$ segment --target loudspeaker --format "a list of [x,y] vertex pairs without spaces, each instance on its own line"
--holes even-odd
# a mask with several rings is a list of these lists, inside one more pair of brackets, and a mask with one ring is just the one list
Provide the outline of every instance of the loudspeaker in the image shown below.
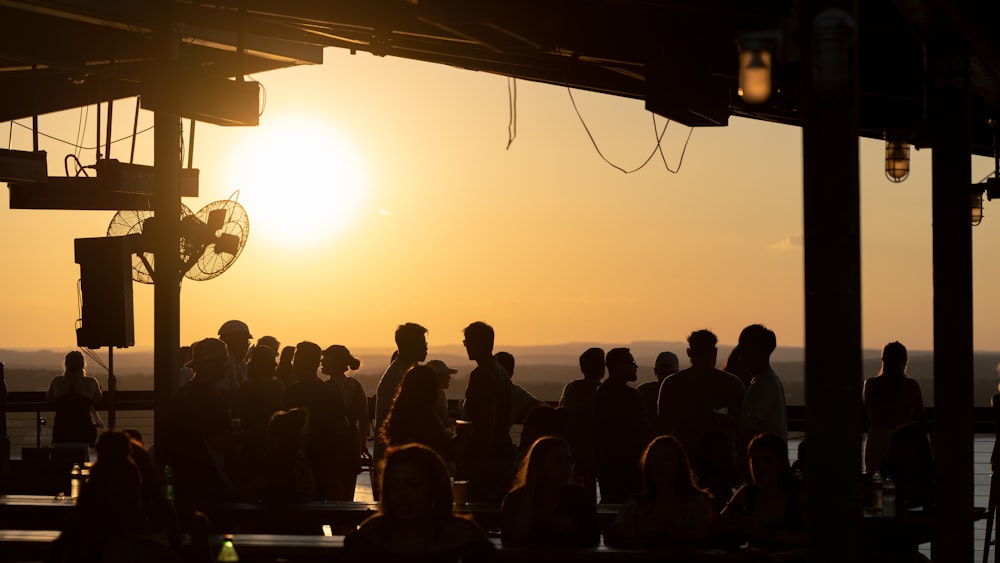
[[134,345],[134,330],[132,272],[132,253],[128,237],[75,238],[75,262],[80,264],[82,301],[82,326],[77,329],[77,344],[82,347],[99,348],[104,346],[127,347]]

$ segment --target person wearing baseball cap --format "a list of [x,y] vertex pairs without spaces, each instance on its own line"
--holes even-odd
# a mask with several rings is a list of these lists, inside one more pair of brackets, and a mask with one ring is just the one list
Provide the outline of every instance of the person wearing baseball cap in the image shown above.
[[[170,412],[171,420],[167,451],[169,463],[174,466],[177,498],[200,500],[226,500],[235,491],[232,468],[224,465],[235,456],[235,439],[232,429],[228,401],[218,393],[217,385],[225,378],[229,355],[226,344],[218,338],[206,338],[193,344],[192,359],[185,364],[194,372],[193,378],[177,391]],[[224,460],[222,465],[215,463],[214,459]]]
[[248,379],[246,360],[252,337],[248,326],[245,322],[238,320],[229,320],[222,324],[218,331],[219,339],[225,343],[229,351],[229,360],[225,379],[220,385],[231,397],[235,396],[236,389]]
[[435,405],[435,413],[441,421],[442,425],[447,429],[453,428],[455,423],[454,419],[450,417],[448,410],[448,401],[446,391],[450,386],[451,376],[459,371],[448,367],[446,363],[441,360],[429,360],[425,365],[433,370],[438,377],[439,392]]

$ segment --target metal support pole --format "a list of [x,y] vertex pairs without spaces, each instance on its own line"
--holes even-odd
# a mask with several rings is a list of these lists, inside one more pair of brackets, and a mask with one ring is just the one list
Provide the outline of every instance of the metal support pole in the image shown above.
[[[180,285],[181,281],[179,252],[181,199],[179,181],[181,157],[181,127],[179,118],[158,112],[154,115],[154,165],[155,169],[153,205],[161,235],[154,242],[155,269],[154,278],[154,439],[165,436],[167,431],[167,414],[172,397],[177,385],[179,369]],[[179,45],[177,38],[171,34],[159,37],[162,50],[161,62],[176,60]],[[165,14],[163,32],[170,33],[169,14]]]
[[973,376],[972,231],[970,214],[971,154],[968,76],[968,51],[963,39],[956,35],[942,34],[926,39],[928,67],[928,117],[932,148],[932,192],[934,319],[934,439],[935,455],[934,478],[934,506],[938,521],[933,538],[932,557],[935,561],[972,561],[974,541],[973,512]]
[[806,456],[807,494],[810,505],[824,508],[808,512],[809,561],[837,562],[862,560],[861,428],[860,389],[862,373],[860,243],[860,198],[858,153],[859,93],[858,84],[856,2],[828,2],[826,7],[805,2],[800,22],[803,55],[801,107],[802,111],[805,299],[805,357],[806,435],[810,451],[822,453]]
[[117,428],[116,421],[116,405],[117,383],[117,379],[114,372],[113,346],[109,346],[108,381],[108,428],[113,429]]

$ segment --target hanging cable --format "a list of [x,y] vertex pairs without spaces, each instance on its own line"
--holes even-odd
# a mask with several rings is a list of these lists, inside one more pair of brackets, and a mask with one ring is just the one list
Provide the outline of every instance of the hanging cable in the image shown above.
[[136,100],[131,141],[132,139],[131,145],[129,163],[133,163],[136,143],[140,106],[141,96],[137,96]]
[[[111,159],[111,141],[113,121],[114,94],[115,92],[115,81],[112,77],[110,86],[111,90],[108,101],[107,112],[107,122],[105,138],[105,153],[104,157],[107,159]],[[112,69],[114,64],[112,61]]]
[[508,134],[508,142],[506,148],[508,151],[517,134],[517,85],[516,78],[512,76],[508,76],[507,81],[508,91],[509,111]]
[[[80,116],[78,120],[78,127],[75,140],[73,143],[66,143],[76,148],[74,155],[78,157],[83,149],[83,145],[86,125],[89,117],[89,105],[87,105],[80,108]],[[42,135],[48,137],[48,135]]]
[[[65,140],[58,137],[39,132],[40,136],[71,146],[78,150],[91,150],[96,147],[86,146]],[[118,143],[134,137],[134,135],[128,135],[114,140],[111,143]],[[150,126],[138,132],[135,135],[140,135],[153,130],[154,126]],[[12,122],[12,124],[25,129],[29,129],[31,128],[20,123]]]
[[190,124],[189,139],[187,157],[188,155],[187,164],[187,168],[189,169],[193,168],[193,159],[195,135],[195,129],[196,121],[191,117]]
[[571,89],[568,85],[567,90],[574,110],[598,155],[609,165],[625,174],[631,174],[644,168],[652,159],[659,152],[663,161],[664,165],[668,171],[675,174],[679,172],[693,128],[689,129],[688,135],[683,146],[678,165],[676,169],[671,169],[666,160],[665,156],[662,151],[662,139],[665,134],[670,122],[669,118],[661,131],[657,131],[655,120],[655,114],[653,114],[654,135],[656,140],[654,147],[649,155],[640,165],[630,170],[627,170],[607,158],[601,150],[588,126],[585,121],[578,107]]
[[[687,136],[683,145],[676,169],[671,169],[662,150],[662,139],[665,134],[667,127],[665,126],[662,134],[657,137],[657,149],[661,157],[661,159],[666,169],[670,172],[675,174],[679,173],[686,151],[689,142],[694,129],[693,127],[689,127]],[[650,112],[652,117],[654,133],[656,132],[656,113]],[[670,121],[668,118],[667,125],[669,125]]]

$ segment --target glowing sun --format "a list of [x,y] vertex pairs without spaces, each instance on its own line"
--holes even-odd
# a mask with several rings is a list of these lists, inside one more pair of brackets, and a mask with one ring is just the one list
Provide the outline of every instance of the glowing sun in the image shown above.
[[239,202],[245,207],[250,220],[250,236],[278,246],[299,248],[315,246],[330,241],[348,229],[358,216],[367,190],[366,166],[361,155],[349,140],[339,135],[334,127],[320,119],[301,117],[286,117],[275,123],[247,130],[233,153],[229,164],[235,189],[239,190]]

